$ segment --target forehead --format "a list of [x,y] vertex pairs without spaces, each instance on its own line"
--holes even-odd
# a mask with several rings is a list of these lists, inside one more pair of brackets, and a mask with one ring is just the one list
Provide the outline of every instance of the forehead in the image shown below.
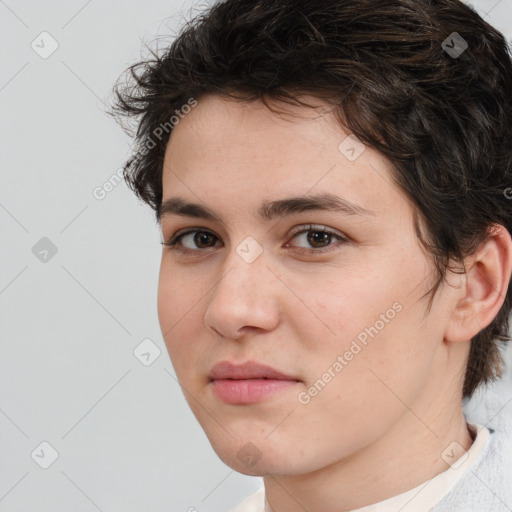
[[[368,210],[387,211],[406,199],[390,177],[391,164],[381,153],[350,138],[349,132],[342,128],[330,112],[333,108],[316,99],[306,98],[316,109],[291,105],[278,105],[279,114],[272,112],[261,102],[244,103],[210,94],[200,98],[197,106],[176,125],[171,135],[165,155],[162,181],[164,202],[171,197],[179,196],[189,201],[222,208],[231,206],[233,212],[240,212],[252,205],[254,211],[260,209],[264,199],[268,201],[291,196],[330,193]],[[355,148],[357,154],[346,153],[347,145]]]
[[[328,114],[333,108],[317,99],[307,96],[301,97],[315,107],[310,108],[269,101],[270,107],[277,111],[272,111],[261,101],[248,102],[225,98],[214,94],[206,94],[201,96],[196,107],[176,125],[171,135],[170,142],[179,138],[181,149],[185,149],[190,145],[195,147],[198,143],[225,149],[231,138],[232,142],[243,140],[245,150],[255,146],[260,150],[263,143],[271,149],[274,141],[278,144],[285,139],[306,138],[318,147],[319,139],[328,122],[335,126],[335,122]],[[344,135],[340,131],[339,136]]]

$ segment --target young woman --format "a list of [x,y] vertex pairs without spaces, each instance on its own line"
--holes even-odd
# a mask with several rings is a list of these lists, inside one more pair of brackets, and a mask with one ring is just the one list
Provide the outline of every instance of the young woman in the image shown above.
[[131,68],[133,82],[117,89],[116,114],[137,117],[136,152],[124,167],[127,182],[154,210],[162,231],[163,245],[158,296],[158,312],[163,337],[187,401],[221,460],[242,474],[263,476],[264,487],[239,506],[237,512],[512,511],[512,450],[509,431],[468,423],[461,407],[480,385],[494,380],[501,372],[500,346],[507,342],[512,264],[512,140],[512,62],[505,38],[469,7],[456,0],[224,0],[190,23],[165,53]]

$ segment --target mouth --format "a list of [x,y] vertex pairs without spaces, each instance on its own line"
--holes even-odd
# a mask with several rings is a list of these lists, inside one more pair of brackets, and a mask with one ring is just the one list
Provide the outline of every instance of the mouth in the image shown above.
[[228,361],[224,361],[215,365],[211,370],[208,376],[214,394],[219,399],[227,404],[236,405],[248,404],[258,402],[296,385],[301,381],[297,378],[279,371],[269,366],[250,361],[242,365],[236,365]]

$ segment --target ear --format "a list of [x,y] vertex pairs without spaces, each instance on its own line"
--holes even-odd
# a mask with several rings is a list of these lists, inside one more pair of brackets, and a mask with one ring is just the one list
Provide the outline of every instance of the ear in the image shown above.
[[457,342],[468,341],[491,323],[498,313],[505,300],[512,271],[512,240],[510,234],[504,226],[495,223],[489,237],[482,243],[474,254],[465,259],[466,273],[461,276],[461,285],[458,290],[457,301],[451,313],[450,320],[445,331],[445,339],[450,342]]

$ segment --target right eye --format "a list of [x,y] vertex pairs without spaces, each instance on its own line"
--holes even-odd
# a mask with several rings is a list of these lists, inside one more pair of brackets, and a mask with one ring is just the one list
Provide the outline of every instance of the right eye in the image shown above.
[[[212,240],[217,239],[218,241],[218,237],[209,231],[202,229],[193,228],[195,229],[188,229],[187,231],[175,234],[168,240],[160,243],[163,245],[168,246],[170,250],[176,250],[184,252],[194,252],[202,249],[206,249],[216,246],[211,244]],[[187,247],[187,240],[190,245],[191,246]]]

